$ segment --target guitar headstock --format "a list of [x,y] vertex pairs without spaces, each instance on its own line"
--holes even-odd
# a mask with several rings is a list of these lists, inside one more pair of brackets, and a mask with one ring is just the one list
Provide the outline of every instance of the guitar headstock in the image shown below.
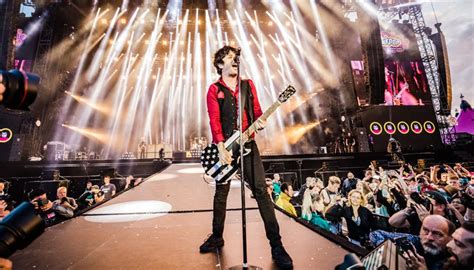
[[285,90],[280,93],[278,99],[280,103],[283,103],[287,101],[296,91],[294,87],[290,85],[289,85]]

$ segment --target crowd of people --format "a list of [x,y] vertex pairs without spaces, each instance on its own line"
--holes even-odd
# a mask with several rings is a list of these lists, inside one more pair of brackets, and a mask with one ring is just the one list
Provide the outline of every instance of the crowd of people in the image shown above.
[[[89,209],[95,205],[108,200],[115,196],[119,190],[125,190],[135,186],[142,182],[142,178],[135,178],[131,175],[124,179],[121,179],[119,187],[112,183],[109,174],[102,177],[102,186],[94,185],[92,181],[87,181],[84,192],[76,198],[68,197],[68,181],[63,181],[59,182],[56,192],[56,197],[53,201],[48,196],[48,191],[42,188],[35,188],[28,193],[28,199],[34,206],[37,212],[44,221],[46,226],[50,226],[73,217],[84,210]],[[0,182],[0,221],[9,214],[18,203],[13,201],[6,191],[4,182]]]
[[319,228],[344,237],[349,241],[366,249],[372,250],[387,240],[406,243],[404,255],[409,269],[472,269],[474,265],[474,174],[458,162],[452,167],[446,164],[435,165],[427,169],[416,167],[406,164],[395,170],[385,169],[372,162],[361,179],[356,177],[352,172],[348,172],[346,178],[342,180],[336,176],[330,176],[326,184],[317,177],[307,177],[306,182],[298,191],[294,191],[290,183],[282,182],[279,175],[275,174],[273,179],[267,178],[267,190],[277,206],[292,216]]

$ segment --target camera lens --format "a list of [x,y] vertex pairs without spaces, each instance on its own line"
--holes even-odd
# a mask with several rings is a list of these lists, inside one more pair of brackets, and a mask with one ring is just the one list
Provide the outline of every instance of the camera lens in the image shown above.
[[40,77],[35,74],[29,73],[24,72],[19,70],[12,70],[8,71],[0,71],[0,73],[2,76],[2,82],[5,87],[5,92],[3,95],[4,98],[3,103],[7,108],[14,109],[27,110],[29,105],[31,105],[35,100],[37,96],[38,86],[40,81]]

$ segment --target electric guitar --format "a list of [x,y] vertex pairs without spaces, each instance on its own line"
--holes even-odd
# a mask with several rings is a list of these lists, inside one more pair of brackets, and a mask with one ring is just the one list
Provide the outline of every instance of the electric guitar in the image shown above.
[[[222,164],[219,160],[219,152],[216,144],[210,144],[202,151],[201,158],[201,162],[206,174],[214,179],[217,184],[225,184],[235,174],[239,167],[240,159],[239,151],[240,149],[240,131],[235,131],[230,138],[225,141],[224,146],[231,153],[233,160],[230,165]],[[279,95],[278,100],[273,103],[258,119],[266,120],[280,105],[288,100],[296,91],[294,87],[290,85],[283,91]],[[256,121],[242,133],[242,141],[245,143],[250,139],[253,133],[257,130]],[[246,149],[244,155],[248,154],[250,150]]]

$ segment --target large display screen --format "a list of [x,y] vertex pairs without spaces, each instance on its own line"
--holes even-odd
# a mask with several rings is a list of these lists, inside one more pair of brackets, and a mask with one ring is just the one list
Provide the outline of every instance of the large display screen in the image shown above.
[[[380,89],[384,94],[384,105],[404,106],[423,105],[432,104],[431,97],[424,68],[414,32],[412,24],[390,23],[385,29],[381,30],[381,39],[383,52],[385,80],[384,89]],[[368,94],[364,80],[364,64],[362,58],[362,51],[356,50],[352,56],[351,65],[354,85],[357,97],[361,106],[368,104]],[[360,45],[360,39],[355,32],[353,36],[349,38]]]
[[387,144],[390,138],[394,138],[401,143],[403,151],[423,151],[437,149],[441,144],[441,142],[436,119],[431,106],[427,105],[424,109],[417,106],[399,106],[395,107],[389,106],[373,106],[363,111],[358,114],[362,122],[363,126],[367,129],[370,151],[381,152],[387,152]]
[[420,105],[431,104],[431,97],[428,86],[425,72],[415,35],[411,24],[390,23],[392,27],[381,31],[381,38],[384,58],[385,85],[384,89],[385,105]]

